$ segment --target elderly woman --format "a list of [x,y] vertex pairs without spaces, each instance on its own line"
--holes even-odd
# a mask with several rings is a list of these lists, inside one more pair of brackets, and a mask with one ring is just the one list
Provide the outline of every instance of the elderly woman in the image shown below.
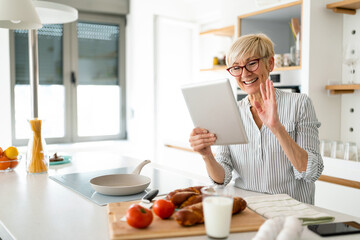
[[209,133],[206,129],[198,128],[192,130],[189,141],[193,150],[201,154],[210,177],[216,184],[226,185],[231,181],[233,169],[235,174],[235,186],[247,190],[273,194],[285,193],[298,200],[305,203],[314,204],[315,182],[321,174],[323,169],[323,162],[319,150],[318,128],[320,127],[311,101],[307,95],[295,93],[287,93],[273,87],[273,83],[269,79],[269,73],[274,69],[274,51],[272,42],[265,34],[253,34],[243,36],[235,41],[228,52],[226,61],[229,73],[234,77],[239,87],[248,94],[246,98],[242,99],[238,104],[249,140],[249,144],[226,145],[217,147],[215,158],[210,147],[216,142],[216,133]]

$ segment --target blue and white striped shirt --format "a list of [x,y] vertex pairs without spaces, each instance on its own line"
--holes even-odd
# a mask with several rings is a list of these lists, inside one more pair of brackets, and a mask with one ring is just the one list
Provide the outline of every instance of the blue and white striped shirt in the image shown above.
[[319,143],[318,130],[320,123],[317,119],[312,102],[306,94],[290,93],[275,89],[278,113],[280,121],[284,126],[286,130],[296,143],[308,153],[308,160],[306,172],[298,172],[288,159],[274,134],[263,124],[260,130],[257,126],[250,110],[251,105],[247,97],[238,102],[238,104],[249,142],[248,144],[227,145],[219,146],[216,150],[216,159],[223,167],[225,171],[224,185],[228,184],[232,178],[232,172],[234,169],[234,174],[235,186],[247,190],[273,194],[278,194],[285,193],[298,200],[305,203],[314,204],[315,182],[319,177],[323,170],[323,161],[319,151]]

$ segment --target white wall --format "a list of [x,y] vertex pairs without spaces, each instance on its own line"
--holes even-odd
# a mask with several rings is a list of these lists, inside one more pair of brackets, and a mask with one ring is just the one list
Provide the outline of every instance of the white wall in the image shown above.
[[11,145],[11,120],[10,113],[11,115],[10,100],[10,67],[9,60],[10,56],[9,43],[9,30],[5,29],[0,29],[0,74],[1,72],[0,79],[0,110],[1,108],[0,115],[0,147],[5,148]]
[[313,102],[318,119],[322,124],[319,130],[321,139],[336,139],[340,137],[340,117],[341,105],[339,96],[333,96],[329,97],[325,87],[329,82],[336,80],[341,79],[341,70],[342,22],[342,14],[336,14],[326,8],[326,4],[335,1],[319,1],[303,0],[303,14],[302,59],[302,79],[303,89],[309,95]]
[[156,15],[189,21],[194,21],[195,15],[190,1],[142,0],[132,0],[130,3],[130,13],[127,18],[127,86],[128,124],[128,132],[129,140],[137,146],[144,156],[151,159],[155,156],[154,149],[154,144],[155,134],[154,129],[155,125],[154,120],[155,117],[154,112],[155,108],[154,103],[155,96],[154,95],[154,32],[154,20]]
[[[359,150],[360,148],[360,92],[359,90],[352,94],[343,94],[341,97],[341,140],[345,141],[349,141],[356,142]],[[360,85],[360,28],[359,24],[360,20],[360,10],[354,15],[343,15],[343,51],[345,51],[345,46],[351,46],[351,49],[355,49],[355,54],[358,58],[355,64],[355,73],[353,78],[353,82]],[[350,69],[348,65],[343,64],[342,78],[340,82],[344,84],[348,84],[351,77]],[[355,30],[355,34],[351,34],[353,30]],[[349,131],[352,127],[353,131]],[[350,111],[351,108],[354,111]]]

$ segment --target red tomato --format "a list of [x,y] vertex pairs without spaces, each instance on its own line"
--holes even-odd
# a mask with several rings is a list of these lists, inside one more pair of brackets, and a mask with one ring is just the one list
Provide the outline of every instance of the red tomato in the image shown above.
[[170,201],[163,199],[159,199],[158,201],[157,199],[153,205],[153,210],[156,215],[163,219],[167,219],[167,218],[171,217],[174,212],[175,208],[175,205]]
[[134,204],[129,207],[129,208],[126,215],[126,220],[129,225],[135,228],[145,228],[150,225],[153,219],[153,215],[151,211],[151,210],[148,209],[143,207],[138,204]]

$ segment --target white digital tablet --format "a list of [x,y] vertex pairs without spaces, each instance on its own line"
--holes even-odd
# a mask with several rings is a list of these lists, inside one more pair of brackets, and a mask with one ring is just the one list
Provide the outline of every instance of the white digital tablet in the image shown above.
[[194,126],[206,129],[210,132],[216,134],[217,138],[215,145],[243,144],[249,142],[244,128],[239,109],[236,102],[230,83],[228,79],[223,79],[207,82],[203,82],[182,86],[182,92]]

